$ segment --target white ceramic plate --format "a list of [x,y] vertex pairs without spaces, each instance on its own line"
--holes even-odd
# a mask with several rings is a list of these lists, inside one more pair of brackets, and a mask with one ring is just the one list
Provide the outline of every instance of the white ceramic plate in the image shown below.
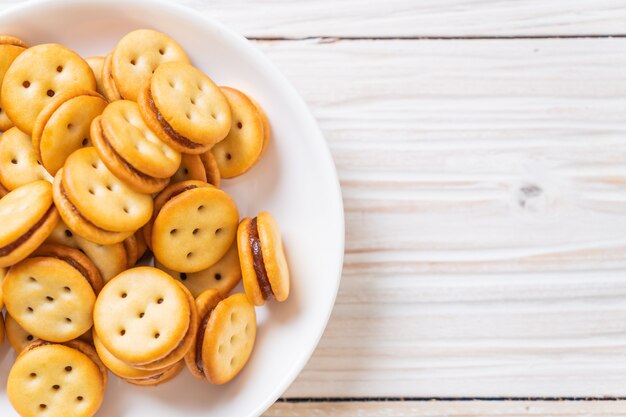
[[[262,210],[273,212],[281,227],[292,276],[291,297],[283,304],[270,302],[266,307],[257,309],[259,327],[255,351],[244,371],[227,386],[217,387],[196,381],[186,371],[170,382],[155,388],[133,387],[112,376],[99,417],[144,416],[160,417],[181,416],[191,417],[204,416],[256,417],[269,407],[287,388],[304,366],[321,337],[333,306],[341,274],[344,246],[344,227],[341,194],[335,169],[324,139],[304,102],[277,69],[246,39],[213,20],[202,18],[194,11],[167,3],[153,1],[93,0],[59,0],[27,3],[0,14],[0,34],[13,34],[32,44],[54,42],[63,44],[86,56],[105,55],[126,32],[139,28],[151,28],[162,31],[177,40],[186,50],[195,64],[219,84],[240,88],[259,101],[267,113],[273,128],[272,142],[261,162],[244,176],[224,183],[224,188],[237,201],[241,216],[253,215]],[[0,416],[16,416],[6,397],[6,378],[14,357],[6,341],[0,353]]]

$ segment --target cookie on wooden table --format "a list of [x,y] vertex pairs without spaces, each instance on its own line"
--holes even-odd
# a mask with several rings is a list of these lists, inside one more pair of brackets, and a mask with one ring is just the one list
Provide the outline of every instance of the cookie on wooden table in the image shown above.
[[104,111],[107,105],[106,99],[96,92],[77,89],[72,89],[57,95],[40,111],[33,128],[32,140],[34,149],[39,159],[47,170],[53,175],[63,166],[68,156],[76,150],[82,147],[91,146],[92,142],[90,130],[91,122]]
[[24,259],[39,247],[53,231],[59,219],[59,215],[53,203],[52,196],[52,187],[50,183],[42,180],[25,185],[12,191],[0,200],[0,222],[3,226],[0,230],[0,267],[10,266]]
[[114,83],[122,98],[130,100],[137,100],[140,90],[149,79],[158,66],[167,62],[181,62],[188,63],[189,60],[186,53],[175,41],[164,34],[153,30],[145,29],[140,29],[129,33],[120,40],[113,51],[111,59],[111,72]]
[[56,416],[91,417],[97,412],[103,400],[107,381],[107,373],[94,350],[89,345],[76,341],[72,341],[65,344],[54,344],[38,340],[25,348],[17,358],[9,374],[7,384],[7,393],[9,400],[17,412],[23,417]]
[[105,109],[101,117],[94,119],[91,130],[94,144],[102,160],[113,174],[122,180],[135,191],[143,193],[153,193],[162,190],[169,182],[171,176],[175,174],[181,162],[181,154],[171,148],[159,139],[144,122],[140,114],[136,103],[126,100],[120,100],[112,103]]
[[194,297],[198,297],[200,294],[209,289],[215,289],[224,297],[228,296],[231,290],[236,287],[241,280],[242,276],[237,247],[237,242],[235,241],[223,257],[215,264],[207,269],[193,273],[176,272],[165,267],[157,261],[155,261],[155,266],[171,275],[174,278],[178,280],[188,288]]
[[196,303],[199,319],[199,327],[195,344],[185,357],[187,367],[195,378],[207,381],[213,384],[225,384],[234,378],[243,368],[248,361],[253,350],[256,337],[256,316],[253,304],[241,293],[235,294],[223,300],[216,290],[207,290],[197,298]]
[[105,96],[104,87],[102,79],[102,75],[105,59],[105,57],[101,56],[92,56],[94,57],[89,57],[85,59],[85,60],[91,68],[94,74],[96,80],[97,88],[97,92],[103,96]]
[[74,233],[61,221],[59,222],[47,240],[48,243],[54,243],[63,245],[80,250],[85,253],[94,264],[100,273],[105,284],[112,278],[125,270],[127,266],[127,256],[125,248],[122,243],[117,243],[109,245],[102,245],[89,241]]
[[105,366],[113,373],[125,381],[136,385],[153,386],[158,385],[171,379],[177,375],[182,369],[184,365],[184,361],[180,361],[163,369],[146,370],[133,367],[113,355],[102,343],[95,332],[93,335],[94,345],[99,357]]
[[152,226],[151,241],[152,249],[156,259],[163,265],[172,270],[182,272],[197,272],[205,269],[217,263],[226,253],[235,239],[238,219],[238,210],[233,200],[223,191],[207,184],[203,187],[191,187],[171,197],[157,213]]
[[30,137],[14,126],[0,136],[0,182],[8,191],[13,190],[21,186],[35,181],[42,180],[52,182],[52,177],[44,167],[39,162]]
[[75,254],[77,250],[64,247],[66,251],[58,251],[54,249],[45,249],[46,253],[50,250],[59,253],[58,257],[40,256],[27,259],[11,267],[3,283],[3,290],[7,310],[20,326],[35,337],[48,341],[63,342],[77,338],[89,330],[93,324],[92,311],[98,289],[102,282],[100,276],[94,274],[95,267],[88,269],[84,262],[79,263]]
[[77,150],[68,158],[64,167],[57,173],[54,183],[54,199],[65,224],[75,233],[93,242],[101,244],[111,244],[121,242],[140,228],[152,217],[153,201],[151,195],[139,193],[133,190],[111,173],[99,157],[95,149],[90,147]]
[[[28,46],[26,43],[19,39],[11,36],[0,35],[0,87],[1,85],[5,74],[8,69],[17,56],[23,52]],[[13,126],[13,123],[9,118],[7,114],[2,107],[2,98],[0,94],[0,132],[6,131]]]
[[159,66],[141,92],[138,102],[142,115],[152,130],[165,142],[178,151],[191,154],[200,154],[205,152],[228,135],[231,125],[231,111],[225,96],[209,77],[189,64],[178,62],[171,62]]
[[244,288],[249,299],[257,306],[264,305],[266,301],[273,298],[277,301],[282,302],[288,298],[290,289],[290,277],[289,270],[285,256],[280,232],[277,222],[269,212],[260,212],[256,218],[244,218],[239,225],[237,237],[240,262],[242,271]]
[[267,119],[254,101],[242,92],[230,87],[220,87],[227,99],[231,110],[232,118],[231,127],[227,137],[214,146],[211,151],[217,162],[219,169],[222,178],[231,178],[239,176],[248,171],[260,159],[270,135]]
[[96,81],[90,67],[79,55],[65,47],[57,44],[42,44],[27,49],[18,56],[6,72],[2,85],[1,94],[4,111],[18,128],[28,134],[32,134],[36,119],[39,113],[56,95],[68,90],[77,88],[94,91],[96,87]]
[[148,369],[162,369],[174,364],[182,359],[193,342],[197,329],[197,315],[193,298],[187,289],[167,274],[155,268],[149,267],[137,267],[123,272],[105,285],[96,302],[94,310],[94,329],[100,341],[112,355],[135,368]]

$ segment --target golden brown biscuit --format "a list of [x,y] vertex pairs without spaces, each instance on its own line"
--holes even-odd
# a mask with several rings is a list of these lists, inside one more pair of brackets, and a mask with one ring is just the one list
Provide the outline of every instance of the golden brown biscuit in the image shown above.
[[203,182],[207,182],[207,177],[205,169],[201,159],[199,155],[183,154],[182,157],[181,163],[178,169],[171,179],[171,183],[193,180]]
[[[1,86],[5,73],[17,56],[23,52],[28,46],[28,45],[19,39],[11,36],[4,36],[0,35],[0,86]],[[2,101],[0,95],[0,132],[5,131],[13,127],[13,124],[6,113],[2,108]]]
[[215,384],[225,384],[234,378],[243,368],[249,359],[253,349],[256,337],[256,316],[254,307],[243,293],[235,294],[223,300],[215,290],[208,290],[199,296],[196,301],[200,322],[195,344],[185,357],[186,366],[196,378]]
[[235,238],[238,219],[238,210],[232,199],[223,191],[214,187],[209,186],[188,189],[170,199],[163,206],[156,216],[152,229],[152,249],[156,259],[163,265],[172,270],[183,272],[197,272],[212,266],[223,257],[232,244]]
[[113,79],[112,72],[112,54],[108,54],[105,59],[102,70],[102,80],[104,92],[105,97],[111,102],[122,99],[122,98]]
[[40,246],[52,232],[59,220],[59,215],[52,201],[52,186],[47,181],[37,181],[15,189],[0,200],[0,224],[4,225],[0,231],[0,267],[10,266],[24,259]]
[[102,72],[104,65],[105,57],[101,56],[95,56],[93,57],[89,57],[85,59],[88,64],[92,70],[97,84],[97,92],[105,97],[104,86],[102,80]]
[[26,49],[15,59],[7,71],[3,80],[1,94],[4,110],[16,126],[27,134],[31,135],[38,114],[51,100],[54,96],[66,90],[77,88],[92,90],[96,90],[96,81],[89,65],[76,53],[58,44],[43,44]]
[[189,64],[178,62],[169,62],[158,67],[138,98],[139,107],[142,115],[152,130],[165,142],[178,151],[191,154],[201,154],[226,137],[231,127],[231,111],[225,96],[209,77]]
[[290,279],[289,270],[285,256],[280,233],[277,223],[271,214],[266,212],[262,212],[254,219],[244,218],[239,225],[237,236],[239,255],[242,271],[244,288],[249,299],[258,306],[264,305],[267,300],[273,298],[280,302],[287,299],[290,289]]
[[221,175],[215,158],[212,153],[209,151],[199,156],[203,164],[207,178],[207,182],[219,188],[221,183]]
[[35,181],[44,180],[52,183],[52,177],[38,160],[32,145],[31,137],[20,131],[18,128],[14,127],[6,131],[0,138],[0,181],[7,190],[13,190],[21,186]]

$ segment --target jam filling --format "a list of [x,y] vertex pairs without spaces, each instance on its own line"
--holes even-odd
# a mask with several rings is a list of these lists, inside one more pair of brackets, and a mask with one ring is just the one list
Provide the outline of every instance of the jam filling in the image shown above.
[[215,308],[211,308],[206,314],[201,321],[199,329],[197,335],[197,339],[195,348],[196,350],[196,355],[195,360],[198,371],[203,375],[204,375],[202,355],[202,347],[205,335],[206,328],[211,315]]
[[255,216],[250,223],[248,240],[250,245],[253,257],[253,265],[257,278],[258,283],[264,300],[268,300],[274,296],[264,263],[261,247],[261,244],[258,232],[257,223],[257,219]]
[[150,109],[154,112],[159,123],[164,130],[171,139],[185,147],[192,149],[196,149],[202,147],[203,145],[194,142],[176,132],[172,126],[168,123],[155,105],[151,91],[148,91],[148,102]]
[[29,239],[45,222],[51,215],[53,210],[54,210],[54,206],[51,206],[43,217],[24,234],[14,241],[0,248],[0,256],[5,256],[11,253]]

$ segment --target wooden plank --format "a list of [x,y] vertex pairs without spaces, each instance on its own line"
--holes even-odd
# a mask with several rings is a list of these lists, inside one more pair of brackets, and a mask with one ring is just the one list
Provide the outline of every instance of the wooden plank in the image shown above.
[[317,416],[348,417],[485,417],[493,416],[506,417],[538,416],[565,417],[623,416],[626,409],[626,401],[598,401],[594,402],[580,401],[557,401],[553,402],[537,401],[427,401],[409,402],[372,402],[304,403],[277,403],[265,413],[263,417],[313,417]]
[[[361,0],[344,0],[339,2],[332,0],[267,0],[260,3],[254,0],[179,0],[178,2],[192,7],[201,13],[218,19],[249,37],[364,37],[512,36],[614,35],[625,34],[626,0],[564,0],[558,1],[530,0],[511,2],[499,0],[392,0],[381,1]],[[0,0],[1,9],[26,0]]]
[[618,396],[626,394],[626,218],[623,214],[626,176],[626,80],[624,76],[626,39],[533,40],[417,41],[262,42],[258,44],[285,73],[309,102],[325,133],[339,169],[346,209],[346,257],[344,277],[334,314],[324,337],[312,360],[286,396]]

